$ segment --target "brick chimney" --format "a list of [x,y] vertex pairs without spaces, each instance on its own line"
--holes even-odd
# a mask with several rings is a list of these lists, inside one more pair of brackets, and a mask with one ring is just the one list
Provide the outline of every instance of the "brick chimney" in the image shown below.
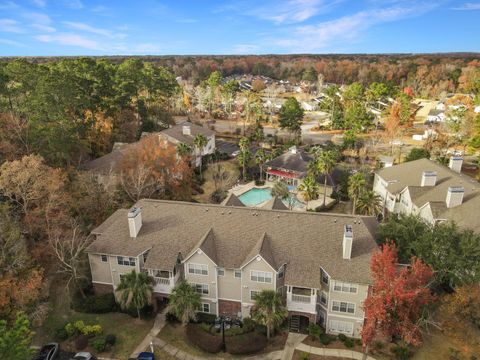
[[463,157],[459,156],[451,156],[449,162],[449,168],[454,171],[458,173],[460,173],[462,168],[463,161]]
[[351,225],[346,225],[344,226],[343,245],[343,259],[351,259],[352,248],[353,242],[353,230]]
[[142,226],[142,223],[141,208],[134,207],[129,210],[128,215],[128,223],[129,227],[130,237],[135,238],[136,238]]
[[452,208],[461,205],[463,201],[464,191],[464,187],[458,186],[456,187],[449,187],[447,193],[446,200],[446,204],[447,208]]
[[421,185],[422,187],[427,186],[436,186],[437,174],[435,171],[424,171],[422,174]]

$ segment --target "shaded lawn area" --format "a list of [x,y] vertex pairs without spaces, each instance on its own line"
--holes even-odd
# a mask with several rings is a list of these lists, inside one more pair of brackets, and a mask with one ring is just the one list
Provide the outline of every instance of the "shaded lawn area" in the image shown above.
[[[167,323],[158,335],[158,337],[173,346],[191,355],[213,358],[217,357],[216,355],[204,351],[189,342],[186,333],[186,328],[179,324],[171,324]],[[273,351],[280,350],[284,348],[288,333],[286,332],[282,332],[271,339],[266,347],[261,351],[255,354],[255,355],[268,353]],[[238,358],[240,355],[232,355],[228,353],[223,353],[218,353],[218,358]]]
[[[87,325],[96,324],[101,324],[103,331],[103,336],[109,334],[113,334],[117,337],[117,341],[110,352],[102,353],[102,356],[111,357],[121,359],[127,359],[132,352],[148,333],[153,325],[154,319],[139,320],[126,314],[120,313],[93,314],[81,313],[76,312],[70,309],[69,302],[69,297],[65,290],[65,284],[60,280],[53,282],[50,292],[50,311],[45,321],[42,326],[33,329],[36,333],[33,343],[40,346],[44,344],[55,340],[55,331],[69,322],[83,320]],[[59,344],[63,350],[71,351],[75,351],[73,341],[68,340]],[[95,354],[95,350],[89,349]]]
[[[203,176],[205,180],[204,184],[202,186],[204,193],[193,196],[196,201],[203,203],[212,203],[210,196],[215,190],[215,184],[212,177],[214,170],[215,164],[209,164],[208,168],[204,171]],[[235,158],[230,160],[217,162],[223,166],[229,175],[229,179],[225,182],[224,186],[225,190],[229,190],[236,182],[240,175],[238,162]]]

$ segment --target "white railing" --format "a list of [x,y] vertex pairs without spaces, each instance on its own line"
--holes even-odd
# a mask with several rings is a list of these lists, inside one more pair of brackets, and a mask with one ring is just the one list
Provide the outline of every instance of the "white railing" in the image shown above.
[[154,277],[154,278],[156,285],[170,285],[170,280],[171,279],[167,278]]
[[293,302],[308,303],[312,302],[311,301],[311,296],[301,295],[292,294],[292,298],[291,298]]

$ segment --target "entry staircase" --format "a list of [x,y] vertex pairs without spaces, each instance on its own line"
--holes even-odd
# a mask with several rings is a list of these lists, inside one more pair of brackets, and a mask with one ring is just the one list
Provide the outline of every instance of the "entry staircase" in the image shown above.
[[300,332],[300,317],[297,315],[292,315],[290,318],[290,327],[289,325],[290,332]]

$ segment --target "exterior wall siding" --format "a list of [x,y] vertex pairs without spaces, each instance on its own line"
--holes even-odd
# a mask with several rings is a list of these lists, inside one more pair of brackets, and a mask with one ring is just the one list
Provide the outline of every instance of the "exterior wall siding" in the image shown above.
[[89,253],[88,255],[93,283],[94,282],[112,284],[112,273],[110,267],[110,262],[113,261],[112,256],[107,256],[107,262],[103,262],[101,258],[103,257],[99,254],[95,254]]
[[218,295],[219,299],[221,299],[241,301],[241,278],[236,278],[235,273],[233,269],[224,269],[224,276],[217,276],[218,286],[218,290],[219,294]]
[[[198,251],[190,257],[185,263],[185,278],[189,283],[196,284],[204,284],[208,285],[209,289],[209,293],[201,295],[202,299],[208,299],[216,303],[217,299],[217,283],[216,266],[214,262],[210,259],[204,253],[200,251],[200,254]],[[208,266],[208,275],[190,274],[188,271],[188,264],[202,264]],[[211,313],[213,313],[212,310],[211,308]]]

